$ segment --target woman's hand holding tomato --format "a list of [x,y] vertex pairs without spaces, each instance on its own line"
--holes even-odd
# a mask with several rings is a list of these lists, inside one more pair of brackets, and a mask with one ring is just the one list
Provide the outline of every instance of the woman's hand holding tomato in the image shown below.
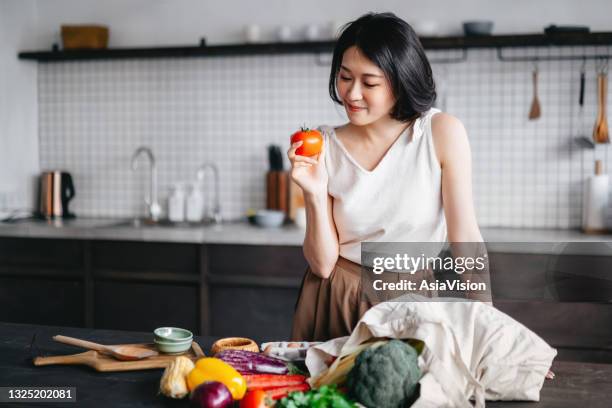
[[301,187],[305,194],[310,194],[314,195],[327,194],[328,175],[325,166],[325,148],[321,134],[315,130],[302,130],[293,134],[291,138],[291,146],[287,154],[292,166],[291,173],[292,180]]
[[312,130],[307,128],[303,128],[295,133],[291,136],[291,144],[298,143],[296,142],[302,141],[303,143],[295,152],[297,155],[310,157],[315,156],[321,152],[323,142],[323,138],[321,134],[318,130]]

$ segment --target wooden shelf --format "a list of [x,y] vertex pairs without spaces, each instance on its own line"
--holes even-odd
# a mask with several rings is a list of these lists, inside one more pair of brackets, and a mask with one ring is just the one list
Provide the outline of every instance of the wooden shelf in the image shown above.
[[[272,43],[215,45],[141,48],[118,48],[98,50],[64,50],[42,51],[23,51],[18,54],[19,59],[47,62],[89,60],[135,59],[203,57],[252,55],[267,55],[321,53],[332,52],[335,41],[319,41],[313,42]],[[612,32],[598,32],[596,33],[560,33],[548,35],[542,34],[476,36],[434,37],[422,37],[421,41],[425,49],[433,50],[489,48],[523,47],[612,45]]]

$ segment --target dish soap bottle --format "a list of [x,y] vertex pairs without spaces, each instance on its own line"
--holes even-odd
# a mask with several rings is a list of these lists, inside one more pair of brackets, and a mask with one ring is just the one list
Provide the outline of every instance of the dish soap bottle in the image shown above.
[[609,178],[607,174],[603,174],[603,164],[601,160],[596,160],[595,165],[595,174],[588,179],[586,185],[583,206],[583,231],[586,233],[604,233],[607,229],[607,218],[609,190]]
[[204,198],[201,186],[197,182],[191,183],[191,190],[189,195],[187,198],[187,208],[186,217],[188,222],[200,222],[202,221],[204,206]]
[[175,222],[185,222],[185,191],[183,185],[179,183],[173,185],[171,194],[168,200],[168,216],[170,221]]

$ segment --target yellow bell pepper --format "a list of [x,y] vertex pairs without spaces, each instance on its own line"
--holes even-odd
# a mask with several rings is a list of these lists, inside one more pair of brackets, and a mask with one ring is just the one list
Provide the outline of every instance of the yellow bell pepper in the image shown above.
[[228,388],[234,400],[239,400],[243,398],[246,392],[247,387],[246,382],[242,375],[230,365],[219,359],[215,358],[206,357],[200,359],[196,362],[195,367],[189,373],[187,377],[187,384],[190,391],[192,391],[199,385],[204,382],[215,381],[222,383]]

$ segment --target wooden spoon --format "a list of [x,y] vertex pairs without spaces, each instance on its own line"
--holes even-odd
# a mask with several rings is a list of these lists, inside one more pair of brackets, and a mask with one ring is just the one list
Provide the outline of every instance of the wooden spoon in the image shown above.
[[537,85],[538,79],[538,72],[537,67],[532,74],[533,88],[533,98],[531,106],[529,113],[529,120],[535,120],[541,116],[541,110],[540,103],[538,97]]
[[131,345],[119,345],[115,346],[111,345],[103,345],[75,338],[59,335],[55,335],[53,340],[66,344],[72,345],[98,351],[98,352],[112,356],[119,360],[125,361],[138,360],[149,357],[158,355],[157,351]]
[[593,141],[596,143],[610,143],[606,113],[607,97],[607,74],[601,71],[598,76],[598,117],[593,132]]

